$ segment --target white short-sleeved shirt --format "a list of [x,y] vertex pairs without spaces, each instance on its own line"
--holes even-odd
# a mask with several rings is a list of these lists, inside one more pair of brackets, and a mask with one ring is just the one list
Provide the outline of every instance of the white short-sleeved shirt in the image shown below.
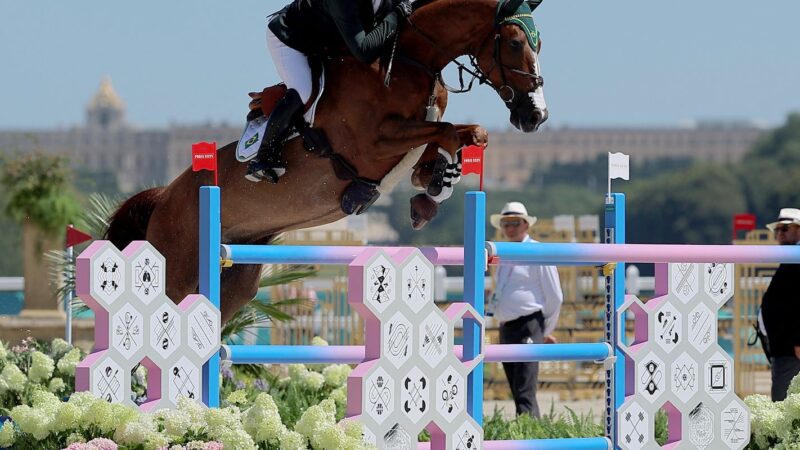
[[[544,335],[550,335],[555,327],[563,299],[563,295],[556,266],[532,265],[501,265],[497,272],[495,295],[496,300],[495,311],[495,319],[501,322],[506,322],[541,311],[545,319]],[[534,245],[536,241],[527,236],[522,242]]]

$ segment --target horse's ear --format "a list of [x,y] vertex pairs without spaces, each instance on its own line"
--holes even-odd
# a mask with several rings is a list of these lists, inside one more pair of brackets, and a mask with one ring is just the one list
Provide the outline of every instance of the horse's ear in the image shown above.
[[531,10],[532,11],[533,11],[539,6],[540,6],[543,0],[527,0],[527,2]]
[[502,21],[508,17],[516,13],[516,12],[525,0],[501,0],[499,5],[496,19],[498,23]]

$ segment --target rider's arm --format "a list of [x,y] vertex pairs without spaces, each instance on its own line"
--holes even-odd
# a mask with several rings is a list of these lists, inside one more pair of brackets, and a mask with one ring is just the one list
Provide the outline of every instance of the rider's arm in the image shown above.
[[386,41],[396,32],[398,24],[398,13],[394,10],[387,15],[385,19],[370,32],[366,33],[361,23],[356,0],[328,0],[329,12],[335,23],[346,45],[353,55],[359,60],[366,63],[370,63],[378,57]]

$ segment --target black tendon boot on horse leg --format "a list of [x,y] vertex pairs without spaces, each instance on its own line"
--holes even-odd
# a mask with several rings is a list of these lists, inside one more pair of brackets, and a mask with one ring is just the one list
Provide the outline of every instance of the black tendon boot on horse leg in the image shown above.
[[278,102],[270,116],[257,156],[249,163],[246,178],[251,181],[257,182],[266,179],[272,183],[277,183],[278,179],[285,173],[286,167],[282,160],[282,145],[291,130],[301,119],[304,106],[302,100],[296,90],[289,88],[283,98]]

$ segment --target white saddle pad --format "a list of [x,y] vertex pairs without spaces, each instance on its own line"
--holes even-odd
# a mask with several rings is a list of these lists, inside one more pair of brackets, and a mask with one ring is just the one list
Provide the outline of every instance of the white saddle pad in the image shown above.
[[[240,139],[237,145],[236,156],[238,161],[245,162],[250,160],[255,157],[261,144],[269,119],[263,116],[247,123]],[[314,125],[315,112],[319,102],[324,92],[325,78],[323,73],[320,77],[319,83],[320,87],[319,92],[311,107],[304,115],[304,119],[312,126]],[[286,140],[292,139],[299,134],[295,133]]]

